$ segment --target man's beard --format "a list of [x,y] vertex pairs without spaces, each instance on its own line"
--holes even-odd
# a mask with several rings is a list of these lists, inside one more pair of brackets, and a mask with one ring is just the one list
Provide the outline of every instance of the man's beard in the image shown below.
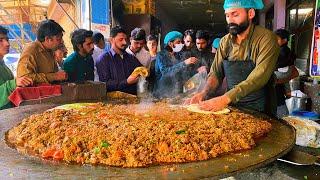
[[119,49],[121,52],[125,52],[126,48],[125,44],[124,46],[120,46]]
[[247,19],[246,21],[239,24],[239,25],[235,23],[229,23],[227,26],[227,28],[230,34],[234,36],[235,36],[242,33],[243,32],[249,27],[249,22]]
[[93,54],[94,50],[93,48],[92,50],[90,50],[88,54],[91,55]]
[[199,51],[202,52],[206,49],[204,48],[198,48]]
[[136,54],[140,52],[142,48],[142,47],[135,49],[134,53]]

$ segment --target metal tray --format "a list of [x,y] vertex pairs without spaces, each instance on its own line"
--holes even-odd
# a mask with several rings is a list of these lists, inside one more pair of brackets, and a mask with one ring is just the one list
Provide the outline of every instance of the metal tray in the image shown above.
[[291,150],[295,142],[295,132],[293,128],[283,121],[274,119],[270,120],[273,127],[272,131],[264,138],[258,142],[256,147],[251,150],[236,153],[222,156],[211,160],[187,163],[179,164],[170,164],[155,166],[144,168],[122,168],[105,166],[77,165],[72,165],[45,160],[35,157],[28,157],[18,153],[15,149],[8,147],[5,141],[5,133],[11,128],[20,123],[22,119],[32,114],[42,112],[50,108],[55,107],[55,105],[45,105],[32,105],[0,111],[0,179],[17,178],[35,178],[39,179],[56,178],[60,179],[71,178],[78,178],[85,179],[92,178],[103,179],[107,178],[136,179],[190,179],[211,177],[216,178],[220,178],[230,176],[243,171],[250,170],[263,166],[274,161]]

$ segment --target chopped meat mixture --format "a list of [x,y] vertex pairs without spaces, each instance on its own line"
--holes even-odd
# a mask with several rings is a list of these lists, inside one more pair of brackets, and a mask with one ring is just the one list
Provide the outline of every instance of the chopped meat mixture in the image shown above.
[[178,163],[205,160],[214,158],[220,155],[253,148],[256,140],[266,135],[271,129],[271,125],[266,119],[258,118],[233,109],[231,113],[223,115],[208,115],[191,112],[182,107],[169,105],[164,103],[157,103],[145,106],[136,104],[128,105],[114,105],[95,103],[81,109],[67,110],[56,109],[28,117],[7,133],[7,141],[21,153],[73,163],[88,164],[100,164],[124,167],[143,167],[165,163]]

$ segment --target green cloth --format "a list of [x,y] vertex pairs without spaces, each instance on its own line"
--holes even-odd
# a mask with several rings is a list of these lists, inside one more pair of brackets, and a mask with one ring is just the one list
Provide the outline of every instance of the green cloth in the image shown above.
[[66,58],[63,64],[63,69],[68,75],[68,81],[71,82],[79,82],[89,80],[94,80],[94,63],[93,59],[91,55],[85,56],[87,57],[82,57],[79,53],[75,52],[74,52]]
[[14,90],[16,87],[16,82],[12,73],[8,67],[4,64],[3,60],[0,60],[0,110],[12,107],[12,104],[9,102],[8,97]]
[[[256,66],[246,80],[240,83],[232,89],[225,93],[232,101],[234,103],[238,102],[241,98],[246,96],[252,92],[260,89],[266,85],[269,79],[273,73],[275,69],[280,50],[277,40],[276,36],[273,32],[266,29],[262,27],[258,26],[250,25],[250,31],[248,37],[252,36],[250,45],[248,45],[249,41],[249,37],[242,41],[240,45],[236,43],[234,38],[232,35],[228,34],[221,39],[220,46],[215,56],[214,62],[212,66],[210,71],[209,76],[214,76],[218,78],[220,85],[224,77],[223,66],[223,61],[229,53],[229,59],[238,60],[245,60],[248,54],[249,48],[251,48],[251,58]],[[232,46],[232,50],[230,53],[229,50],[229,46]]]

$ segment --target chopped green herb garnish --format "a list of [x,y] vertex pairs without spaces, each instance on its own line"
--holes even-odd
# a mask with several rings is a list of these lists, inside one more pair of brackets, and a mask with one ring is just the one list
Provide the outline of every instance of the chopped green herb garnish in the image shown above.
[[186,130],[180,130],[176,131],[176,134],[185,134],[186,132]]
[[106,141],[102,141],[100,145],[101,147],[105,147],[106,148],[110,146],[110,144]]
[[99,147],[95,147],[93,150],[95,154],[99,153],[100,152],[100,148]]

